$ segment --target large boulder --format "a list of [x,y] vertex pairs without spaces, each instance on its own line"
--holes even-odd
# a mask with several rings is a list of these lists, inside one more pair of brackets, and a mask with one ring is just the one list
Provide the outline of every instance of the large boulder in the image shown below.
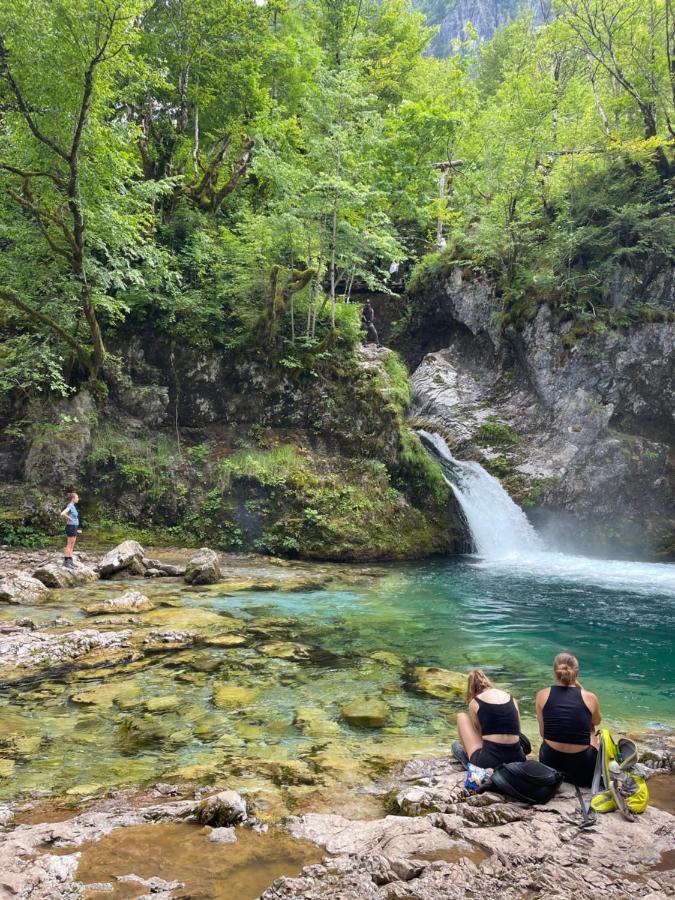
[[33,572],[33,578],[38,580],[48,588],[69,588],[79,586],[98,579],[98,573],[93,569],[78,563],[74,568],[67,568],[59,563],[48,563],[41,566]]
[[185,581],[190,584],[198,585],[216,584],[220,579],[220,563],[218,554],[214,551],[208,548],[201,548],[189,561],[187,565],[184,577]]
[[412,682],[417,689],[436,699],[445,700],[460,700],[465,696],[467,684],[467,676],[461,673],[452,671],[437,667],[418,666],[412,670]]
[[196,817],[199,823],[217,828],[230,826],[246,820],[247,808],[245,800],[237,793],[231,790],[225,790],[202,801],[197,808]]
[[31,605],[39,603],[46,599],[49,593],[48,587],[41,581],[25,573],[11,573],[0,577],[0,603],[6,603],[18,605],[23,604]]
[[127,540],[111,550],[104,556],[99,565],[100,576],[107,579],[118,572],[131,570],[130,574],[143,574],[145,570],[142,561],[145,556],[144,550],[138,542],[131,540]]
[[90,604],[84,607],[84,611],[88,614],[92,615],[103,614],[120,614],[146,612],[154,609],[155,605],[150,601],[148,597],[135,590],[129,590],[119,597],[109,598],[98,603]]
[[358,697],[342,707],[342,716],[347,723],[353,726],[369,728],[383,728],[390,714],[390,707],[383,701],[368,697]]

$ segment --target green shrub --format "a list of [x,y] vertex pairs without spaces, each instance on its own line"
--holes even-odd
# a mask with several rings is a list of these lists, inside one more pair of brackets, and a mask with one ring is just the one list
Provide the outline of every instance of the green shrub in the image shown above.
[[477,443],[482,446],[494,446],[517,445],[521,443],[521,439],[512,429],[507,423],[500,422],[493,417],[490,417],[481,424],[477,432]]

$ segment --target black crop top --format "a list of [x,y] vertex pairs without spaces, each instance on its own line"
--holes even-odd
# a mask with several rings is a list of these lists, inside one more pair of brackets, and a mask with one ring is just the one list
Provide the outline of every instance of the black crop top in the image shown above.
[[556,685],[551,687],[549,696],[542,710],[544,729],[544,739],[568,744],[589,745],[592,728],[592,713],[586,705],[583,699],[581,688],[577,687]]
[[511,734],[518,736],[520,732],[519,715],[512,696],[509,696],[509,700],[499,704],[491,703],[475,698],[478,705],[477,717],[480,725],[482,735],[491,734]]

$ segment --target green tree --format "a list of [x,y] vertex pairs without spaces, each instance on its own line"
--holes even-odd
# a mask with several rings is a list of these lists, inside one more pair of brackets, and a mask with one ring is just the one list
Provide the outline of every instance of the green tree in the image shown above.
[[[6,191],[24,218],[17,230],[9,235],[10,244],[23,238],[27,221],[44,244],[40,255],[55,277],[57,296],[39,296],[31,290],[31,271],[15,271],[13,263],[21,260],[21,250],[0,255],[1,299],[55,333],[72,350],[93,378],[102,369],[106,354],[98,312],[101,306],[116,307],[98,275],[99,259],[140,238],[147,217],[144,203],[128,187],[135,169],[127,151],[129,125],[119,112],[121,80],[130,67],[139,4],[133,0],[73,0],[43,3],[39,16],[28,0],[9,0],[0,10],[0,72],[5,103],[5,125],[0,143],[0,168],[5,174]],[[58,309],[76,304],[85,321],[86,341]],[[125,206],[128,216],[118,215]]]

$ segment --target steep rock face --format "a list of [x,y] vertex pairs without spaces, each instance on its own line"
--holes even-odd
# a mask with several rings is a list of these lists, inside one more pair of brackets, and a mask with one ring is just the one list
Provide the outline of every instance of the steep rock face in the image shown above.
[[[446,56],[453,51],[453,41],[467,39],[467,26],[469,22],[481,42],[490,40],[497,30],[513,21],[520,13],[531,11],[537,23],[546,20],[551,14],[551,5],[549,0],[451,0],[443,4],[434,4],[433,22],[439,22],[439,31],[432,43],[433,53],[438,56]],[[427,12],[431,4],[418,1],[415,5]]]
[[673,442],[673,351],[675,331],[672,323],[643,323],[624,330],[588,335],[566,347],[570,323],[556,323],[548,306],[541,306],[536,318],[519,331],[509,327],[501,334],[494,312],[499,306],[491,283],[456,269],[417,299],[404,341],[406,354],[414,367],[412,417],[442,434],[460,457],[477,459],[499,477],[514,496],[527,507],[540,527],[555,529],[555,540],[564,546],[570,534],[587,550],[591,539],[604,551],[613,545],[650,554],[668,552],[672,532]]
[[[164,530],[167,535],[138,531],[141,541],[171,540],[192,546],[207,543],[225,550],[242,549],[332,559],[409,558],[452,550],[458,531],[449,491],[402,417],[409,389],[405,369],[390,351],[376,347],[339,348],[291,368],[249,353],[202,352],[185,344],[174,348],[166,335],[131,335],[116,349],[127,363],[105,402],[79,411],[82,394],[69,399],[67,408],[37,410],[37,427],[28,431],[21,450],[24,479],[0,484],[0,500],[8,513],[0,518],[0,542],[19,543],[28,528],[28,536],[56,528],[67,463],[71,486],[80,489],[85,536],[97,522],[124,523],[110,537],[114,540],[133,535],[128,526]],[[50,454],[42,437],[53,434],[56,453]]]

